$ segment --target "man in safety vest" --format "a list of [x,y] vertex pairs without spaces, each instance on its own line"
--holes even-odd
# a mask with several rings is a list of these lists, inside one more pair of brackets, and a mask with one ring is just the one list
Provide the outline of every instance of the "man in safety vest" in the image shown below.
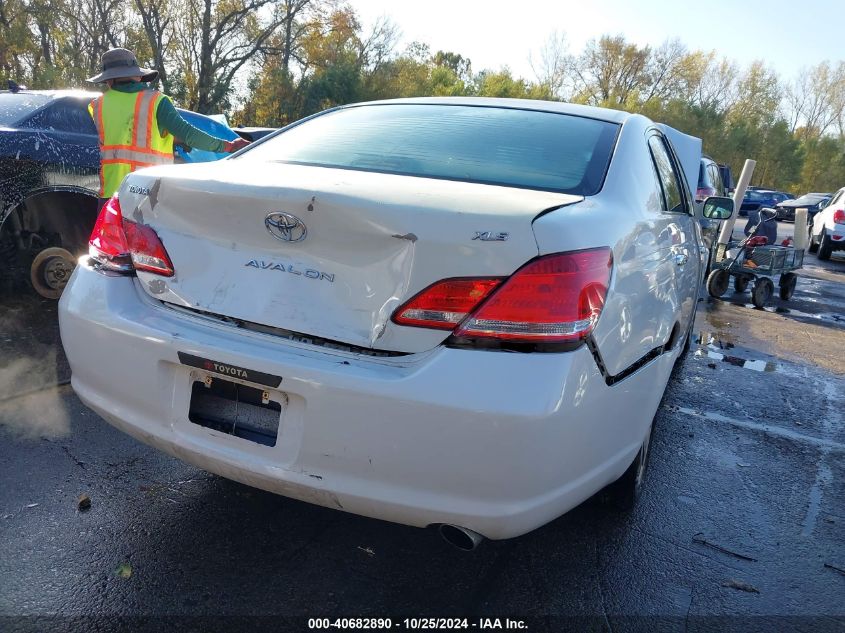
[[209,135],[188,123],[176,110],[169,97],[152,88],[148,83],[158,78],[158,71],[140,68],[134,54],[127,49],[115,48],[102,55],[102,73],[88,79],[91,83],[107,83],[110,89],[90,103],[89,110],[94,120],[99,137],[101,165],[100,170],[100,192],[101,204],[116,192],[125,176],[131,172],[148,166],[173,163],[174,139],[178,139],[186,145],[211,152],[234,152],[248,145],[248,141],[239,138],[233,141],[226,141]]

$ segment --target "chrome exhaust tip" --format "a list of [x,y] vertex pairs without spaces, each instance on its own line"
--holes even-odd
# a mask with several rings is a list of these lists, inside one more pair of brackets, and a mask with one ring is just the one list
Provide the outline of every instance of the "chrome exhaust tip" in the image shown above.
[[465,551],[471,551],[476,549],[484,539],[482,535],[463,527],[447,524],[440,524],[437,529],[443,539],[458,549]]

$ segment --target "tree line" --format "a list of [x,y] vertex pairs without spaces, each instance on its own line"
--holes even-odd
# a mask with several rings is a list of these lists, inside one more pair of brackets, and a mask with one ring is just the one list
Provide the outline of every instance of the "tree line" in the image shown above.
[[140,63],[160,70],[159,87],[184,107],[204,113],[225,112],[233,123],[258,126],[281,126],[330,106],[374,99],[417,96],[487,96],[562,100],[641,113],[703,139],[705,152],[739,172],[746,157],[758,160],[753,183],[797,193],[834,190],[845,185],[845,60],[820,61],[793,80],[782,78],[761,60],[744,67],[712,51],[690,50],[678,39],[642,47],[619,35],[604,35],[588,42],[582,51],[571,52],[564,33],[552,32],[538,50],[531,53],[532,79],[515,76],[508,68],[475,70],[469,59],[457,52],[433,50],[418,41],[399,50],[399,28],[385,17],[366,30],[353,7],[338,0],[0,0],[0,80],[11,79],[33,88],[83,87],[85,77],[98,73],[101,54],[115,45],[134,49]]

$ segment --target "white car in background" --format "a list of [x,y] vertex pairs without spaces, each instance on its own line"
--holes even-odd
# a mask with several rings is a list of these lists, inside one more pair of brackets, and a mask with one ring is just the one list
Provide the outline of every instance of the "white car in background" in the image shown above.
[[[246,484],[332,508],[416,526],[439,526],[444,538],[471,549],[481,537],[512,538],[547,523],[604,488],[621,506],[631,505],[642,486],[653,420],[675,362],[689,341],[703,270],[690,184],[680,164],[698,166],[701,143],[636,114],[536,100],[414,99],[362,104],[334,109],[290,126],[221,163],[154,168],[132,173],[104,208],[91,238],[91,260],[77,268],[59,306],[62,338],[73,372],[72,385],[82,401],[116,427],[189,463]],[[711,198],[704,215],[723,218],[733,208],[731,200]],[[667,135],[687,149],[678,157]]]
[[828,260],[833,252],[839,250],[845,250],[845,187],[835,193],[828,204],[814,216],[810,230],[810,239],[809,250],[816,253],[819,260]]

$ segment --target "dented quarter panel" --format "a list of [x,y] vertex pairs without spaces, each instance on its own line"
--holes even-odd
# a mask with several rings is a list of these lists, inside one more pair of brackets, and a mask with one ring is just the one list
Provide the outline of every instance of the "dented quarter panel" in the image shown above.
[[[600,193],[580,203],[567,206],[546,214],[535,221],[534,227],[541,254],[604,246],[611,246],[614,262],[612,279],[605,306],[594,332],[595,341],[610,374],[617,374],[668,341],[676,322],[685,328],[693,310],[697,285],[688,274],[698,277],[700,265],[692,216],[664,213],[661,209],[660,192],[644,137],[651,124],[646,118],[634,116],[627,120],[622,129],[605,185]],[[693,249],[685,269],[681,270],[672,260],[679,247]]]

